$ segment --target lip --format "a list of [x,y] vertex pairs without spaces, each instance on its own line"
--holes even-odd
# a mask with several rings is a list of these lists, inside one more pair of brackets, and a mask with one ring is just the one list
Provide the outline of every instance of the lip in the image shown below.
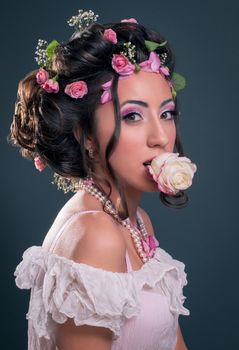
[[146,165],[144,167],[146,174],[146,175],[150,181],[151,180],[153,183],[157,184],[156,183],[149,171]]
[[151,163],[153,159],[164,154],[166,152],[163,152],[163,153],[155,155],[155,156],[150,159],[145,161],[144,163],[143,161],[143,166],[145,162],[150,162]]
[[[150,162],[157,156],[150,158],[152,159],[147,160],[144,162],[143,161],[143,166],[144,164],[146,166],[144,163],[148,162],[152,163]],[[150,165],[150,164],[146,164],[149,165]]]

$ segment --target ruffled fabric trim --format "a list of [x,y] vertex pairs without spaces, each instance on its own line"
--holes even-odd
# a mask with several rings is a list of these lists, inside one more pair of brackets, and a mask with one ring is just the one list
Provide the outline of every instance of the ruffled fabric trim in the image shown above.
[[54,321],[58,323],[64,323],[68,318],[73,318],[76,325],[86,324],[110,328],[113,332],[115,339],[119,336],[121,327],[125,319],[135,316],[140,312],[140,292],[145,286],[158,289],[168,297],[170,310],[175,316],[179,314],[187,315],[191,314],[183,305],[186,298],[181,291],[187,283],[186,275],[184,271],[185,265],[181,262],[172,258],[168,253],[161,248],[157,248],[154,256],[139,270],[125,273],[108,271],[85,264],[76,262],[49,252],[39,246],[33,246],[24,251],[22,259],[14,273],[16,285],[22,289],[32,289],[28,312],[26,316],[30,321],[38,337],[43,337],[52,341],[52,336],[55,325]]

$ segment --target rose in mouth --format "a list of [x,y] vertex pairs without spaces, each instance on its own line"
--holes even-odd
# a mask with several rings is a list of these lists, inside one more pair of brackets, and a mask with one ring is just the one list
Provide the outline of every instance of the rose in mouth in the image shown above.
[[166,152],[156,157],[152,160],[150,165],[146,165],[149,172],[157,183],[159,190],[165,193],[170,195],[174,195],[181,190],[185,190],[192,185],[192,181],[194,174],[197,170],[197,166],[193,163],[192,163],[190,159],[186,157],[179,157],[179,153],[174,153]]

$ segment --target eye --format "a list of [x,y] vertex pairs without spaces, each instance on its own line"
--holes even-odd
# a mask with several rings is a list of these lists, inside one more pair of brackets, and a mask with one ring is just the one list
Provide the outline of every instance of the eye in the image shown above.
[[134,116],[138,116],[141,117],[141,115],[137,112],[131,112],[129,113],[124,116],[122,116],[122,119],[125,120],[125,119],[129,121],[137,121],[140,119],[136,120],[135,120]]
[[173,120],[178,114],[179,113],[175,110],[167,110],[169,111],[165,111],[160,115],[163,116],[163,119],[168,120]]

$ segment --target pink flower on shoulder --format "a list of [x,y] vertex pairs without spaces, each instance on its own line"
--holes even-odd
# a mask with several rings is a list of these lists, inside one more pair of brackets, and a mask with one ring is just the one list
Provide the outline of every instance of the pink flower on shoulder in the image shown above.
[[45,164],[42,160],[40,156],[36,156],[34,159],[34,163],[37,170],[41,172],[42,171],[43,171],[46,165]]
[[70,84],[66,85],[64,92],[71,97],[76,99],[81,98],[86,94],[87,94],[88,90],[87,85],[85,81],[77,81]]
[[48,72],[42,68],[40,68],[37,73],[36,76],[37,83],[40,85],[44,84],[47,80],[48,80],[49,76]]
[[49,93],[58,93],[59,89],[59,85],[58,82],[52,79],[48,79],[42,86],[42,88],[48,92]]
[[144,239],[142,241],[143,248],[145,252],[148,257],[152,257],[154,254],[156,249],[159,245],[159,243],[155,236],[151,234]]
[[117,37],[116,32],[111,29],[106,29],[104,32],[103,36],[105,39],[110,41],[114,43],[115,45],[117,42]]
[[130,19],[125,19],[121,20],[121,22],[125,22],[138,23],[136,19],[134,18],[128,18]]
[[123,76],[127,76],[132,74],[133,73],[135,69],[135,65],[129,62],[128,58],[125,56],[121,54],[113,54],[112,62],[112,66],[114,70],[118,73]]

